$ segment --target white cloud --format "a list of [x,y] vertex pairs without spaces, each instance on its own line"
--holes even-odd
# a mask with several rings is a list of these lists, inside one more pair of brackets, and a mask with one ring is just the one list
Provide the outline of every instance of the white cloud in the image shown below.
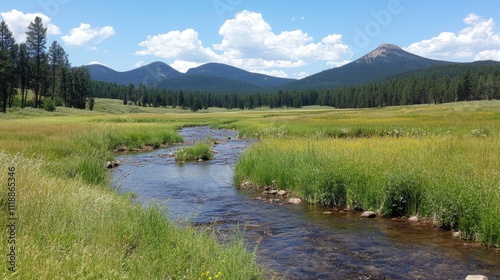
[[59,27],[51,23],[51,19],[47,16],[43,14],[39,13],[24,13],[15,9],[14,9],[9,12],[1,12],[0,14],[3,19],[8,25],[10,30],[13,34],[15,40],[19,43],[25,42],[26,38],[26,34],[25,33],[28,29],[29,24],[34,21],[35,17],[39,16],[42,20],[43,25],[47,30],[47,35],[60,35],[61,32]]
[[306,33],[300,30],[288,31],[284,31],[278,34],[274,33],[271,27],[263,18],[261,14],[245,10],[237,14],[234,19],[226,20],[218,32],[223,38],[221,43],[214,45],[215,49],[223,52],[222,56],[228,60],[235,60],[246,59],[253,60],[260,59],[262,63],[261,67],[266,68],[271,64],[276,63],[275,67],[284,67],[283,63],[285,60],[290,67],[296,67],[297,64],[309,63],[320,60],[338,60],[353,55],[347,45],[342,44],[342,36],[337,34],[331,34],[324,38],[319,43],[314,43],[314,39]]
[[175,60],[170,66],[179,71],[184,73],[190,69],[193,68],[200,66],[205,63],[194,62],[190,61],[179,60]]
[[89,65],[102,65],[108,67],[107,65],[102,63],[98,61],[91,61],[91,62],[87,64]]
[[496,49],[498,50],[489,50],[483,51],[479,53],[474,57],[474,61],[483,60],[493,60],[500,61],[500,49]]
[[300,20],[304,21],[305,19],[305,17],[303,16],[299,18],[298,18],[294,16],[295,17],[292,17],[291,21],[294,22],[300,19]]
[[466,27],[461,30],[457,33],[449,32],[441,32],[438,36],[418,42],[412,44],[403,49],[415,54],[430,58],[449,60],[472,60],[483,59],[487,57],[494,58],[496,54],[500,51],[500,34],[495,28],[495,21],[491,18],[487,20],[475,14],[469,14],[463,21]]
[[[107,26],[100,28],[94,28],[89,24],[85,23],[81,23],[79,27],[71,29],[69,34],[61,37],[64,43],[68,45],[78,46],[82,46],[87,44],[99,44],[104,40],[116,34],[113,27]],[[97,48],[93,45],[89,48],[94,50]]]
[[278,34],[274,33],[270,25],[263,18],[261,14],[249,11],[239,12],[233,19],[226,20],[218,31],[222,38],[220,44],[214,44],[210,47],[205,47],[198,37],[198,33],[192,29],[170,31],[166,33],[148,37],[138,45],[144,49],[136,51],[135,55],[152,55],[163,58],[174,59],[172,66],[178,70],[183,71],[207,62],[218,62],[232,65],[250,71],[261,73],[265,72],[280,76],[286,73],[275,68],[294,68],[304,66],[317,61],[342,62],[353,55],[348,46],[342,43],[342,36],[338,34],[331,34],[317,42],[306,33],[300,30],[284,31]]
[[288,73],[287,75],[284,71],[280,70],[272,69],[274,70],[257,70],[252,72],[256,73],[263,74],[270,76],[278,77],[283,78],[288,78]]
[[327,64],[329,67],[340,67],[347,64],[351,62],[350,60],[344,60],[342,61],[328,61]]
[[302,72],[295,74],[295,76],[297,79],[301,79],[306,77],[310,75],[306,72],[302,71]]
[[140,61],[136,62],[133,66],[134,69],[137,68],[147,65],[146,64],[143,60]]
[[144,50],[140,50],[136,52],[136,55],[152,55],[163,58],[174,58],[180,60],[199,62],[204,62],[209,61],[218,57],[212,49],[203,47],[202,41],[198,39],[198,33],[192,29],[187,29],[183,31],[171,31],[166,33],[153,36],[148,36],[146,40],[139,43],[139,46],[145,48]]

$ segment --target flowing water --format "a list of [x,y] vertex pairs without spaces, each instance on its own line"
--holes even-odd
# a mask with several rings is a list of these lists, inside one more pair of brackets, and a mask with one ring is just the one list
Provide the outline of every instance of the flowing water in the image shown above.
[[243,229],[250,250],[256,246],[258,261],[269,272],[266,276],[290,279],[463,279],[470,274],[481,274],[493,279],[500,279],[500,252],[453,238],[449,231],[443,231],[422,223],[377,218],[373,219],[361,219],[359,213],[333,211],[318,206],[302,205],[289,205],[277,202],[271,203],[256,198],[262,196],[261,192],[238,190],[233,185],[233,168],[240,154],[251,145],[254,141],[236,139],[237,132],[226,130],[213,130],[207,127],[183,128],[180,133],[185,139],[185,145],[208,138],[222,140],[214,149],[217,153],[214,160],[181,164],[175,163],[172,153],[181,145],[146,153],[120,156],[121,165],[113,171],[114,185],[122,192],[135,192],[143,203],[159,201],[168,207],[168,216],[182,223],[187,222],[196,226],[211,226],[220,232],[230,232],[236,228]]

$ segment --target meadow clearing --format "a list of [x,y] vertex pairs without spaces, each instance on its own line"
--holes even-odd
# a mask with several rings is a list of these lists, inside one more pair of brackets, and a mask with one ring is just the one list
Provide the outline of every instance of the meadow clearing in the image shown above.
[[[105,162],[113,159],[117,148],[140,149],[182,141],[175,131],[182,126],[209,125],[213,127],[238,129],[240,136],[262,139],[245,153],[236,167],[235,183],[249,180],[258,185],[273,185],[288,190],[310,202],[328,205],[342,204],[380,211],[384,216],[406,216],[415,214],[434,219],[440,225],[461,230],[462,238],[479,240],[487,245],[500,246],[500,169],[500,101],[489,101],[364,109],[339,110],[328,107],[311,107],[300,109],[260,109],[247,111],[216,109],[194,113],[182,110],[125,106],[118,100],[97,99],[93,112],[58,107],[55,113],[32,109],[15,109],[0,117],[0,183],[4,186],[0,196],[2,208],[7,209],[9,201],[7,186],[10,177],[15,177],[16,222],[15,275],[23,279],[40,278],[147,278],[214,279],[247,279],[262,278],[263,273],[256,263],[254,253],[248,253],[241,238],[233,238],[226,244],[216,243],[213,232],[177,226],[161,214],[162,208],[133,204],[129,195],[120,195],[110,188],[109,171],[105,169]],[[8,253],[9,233],[0,234],[0,242]],[[0,211],[0,219],[6,223],[10,216],[9,211]],[[0,275],[4,278],[12,274],[5,263]]]
[[280,189],[285,189],[311,203],[317,203],[327,206],[348,206],[354,209],[375,210],[385,217],[398,217],[407,218],[414,215],[433,220],[437,226],[458,231],[463,239],[480,241],[488,246],[500,246],[500,154],[500,103],[496,101],[397,107],[378,109],[317,111],[295,116],[274,114],[271,126],[237,125],[243,134],[265,138],[261,143],[250,148],[242,157],[236,167],[235,174],[237,185],[248,180],[257,186],[270,186]]
[[[0,116],[0,182],[2,186],[0,219],[7,225],[10,218],[15,217],[15,233],[4,230],[0,236],[3,259],[0,271],[0,278],[5,279],[15,276],[20,279],[63,279],[67,278],[88,279],[262,279],[262,270],[256,265],[253,252],[248,252],[242,238],[227,235],[227,243],[219,244],[211,230],[200,231],[189,227],[179,227],[164,215],[162,206],[147,207],[131,202],[131,196],[118,194],[110,186],[110,173],[105,167],[106,161],[113,160],[116,147],[135,149],[183,141],[176,133],[176,129],[186,124],[194,125],[207,122],[200,116],[179,115],[178,111],[165,116],[165,110],[140,114],[132,113],[128,115],[98,111],[91,112],[62,108],[53,113],[31,109],[19,110]],[[97,104],[110,109],[123,109],[112,101],[101,101]],[[12,216],[8,210],[10,197],[15,197],[16,209]],[[15,182],[14,192],[8,192],[7,183]],[[10,252],[14,253],[12,265],[6,262]],[[15,246],[11,252],[10,246]]]

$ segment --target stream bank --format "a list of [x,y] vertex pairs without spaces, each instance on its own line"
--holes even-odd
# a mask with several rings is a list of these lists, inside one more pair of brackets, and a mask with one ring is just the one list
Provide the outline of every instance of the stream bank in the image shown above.
[[255,198],[262,197],[262,192],[235,188],[233,180],[234,165],[243,151],[251,145],[254,141],[237,139],[237,131],[214,130],[207,127],[183,128],[180,132],[186,144],[195,143],[207,138],[220,140],[214,160],[200,162],[191,162],[180,165],[171,157],[165,156],[174,152],[180,145],[145,153],[123,155],[117,158],[122,164],[113,170],[114,184],[120,192],[135,192],[141,202],[148,203],[154,201],[164,204],[171,219],[196,226],[209,226],[222,233],[231,233],[237,228],[241,229],[250,250],[257,246],[258,262],[266,269],[281,277],[290,279],[435,279],[437,274],[442,279],[463,279],[470,274],[483,274],[494,280],[500,278],[500,257],[497,251],[482,247],[474,243],[465,243],[451,237],[451,233],[427,226],[423,223],[378,218],[372,219],[362,219],[359,213],[347,211],[342,212],[317,206],[304,204],[296,205],[265,202]]

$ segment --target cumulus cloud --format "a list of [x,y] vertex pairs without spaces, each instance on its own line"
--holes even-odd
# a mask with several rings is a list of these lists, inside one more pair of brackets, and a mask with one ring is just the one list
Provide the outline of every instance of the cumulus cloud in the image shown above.
[[181,60],[175,60],[170,66],[179,71],[184,73],[188,71],[189,69],[194,68],[195,68],[205,63],[189,61]]
[[215,49],[223,52],[222,56],[228,61],[251,60],[258,63],[252,66],[258,68],[260,67],[265,68],[270,67],[269,64],[276,64],[275,67],[293,67],[323,60],[328,61],[337,60],[353,55],[348,46],[342,43],[342,36],[337,34],[331,34],[324,38],[320,42],[315,43],[313,38],[306,33],[300,30],[284,31],[278,34],[274,33],[270,25],[263,19],[262,14],[244,10],[237,14],[234,19],[227,20],[220,29],[219,33],[223,38],[221,43],[214,45]]
[[295,74],[295,76],[297,79],[301,79],[309,76],[310,75],[306,72],[302,71],[302,72]]
[[474,59],[475,61],[482,60],[493,60],[500,61],[500,49],[496,49],[498,50],[490,50],[482,51],[475,56]]
[[13,34],[15,40],[19,43],[25,42],[26,38],[25,32],[28,31],[28,27],[30,23],[34,21],[37,16],[41,18],[44,27],[47,28],[47,35],[60,35],[61,31],[59,27],[51,23],[51,18],[43,14],[39,13],[24,13],[15,9],[14,9],[9,12],[1,12],[0,14],[3,19],[8,25],[10,30]]
[[192,29],[187,29],[183,31],[171,31],[166,33],[153,36],[148,36],[146,40],[139,43],[139,46],[145,48],[136,52],[136,55],[152,55],[163,58],[174,58],[180,60],[199,62],[206,62],[218,57],[212,49],[203,47],[202,41],[198,37],[198,33]]
[[463,21],[466,27],[461,30],[457,33],[449,32],[441,32],[438,36],[418,42],[412,44],[403,49],[415,54],[430,58],[449,60],[463,60],[494,59],[498,60],[498,54],[500,50],[500,34],[495,28],[495,21],[491,18],[486,20],[475,14],[469,14]]
[[218,62],[232,65],[250,71],[262,73],[271,73],[276,76],[282,76],[287,75],[281,70],[275,70],[279,68],[294,68],[304,66],[314,62],[323,61],[329,63],[341,62],[352,56],[352,52],[347,45],[343,44],[341,34],[330,34],[317,42],[310,36],[301,30],[283,31],[279,33],[274,33],[270,25],[263,19],[262,14],[244,10],[233,18],[225,21],[219,30],[219,34],[222,38],[220,43],[214,44],[210,47],[205,47],[198,37],[198,33],[192,29],[170,31],[166,33],[148,37],[138,45],[144,49],[136,51],[136,55],[153,55],[157,57],[174,59],[172,66],[180,71],[209,62]]
[[288,74],[281,70],[271,69],[273,70],[259,70],[253,71],[254,73],[263,74],[270,76],[278,77],[283,78],[288,78]]
[[[77,46],[81,46],[89,44],[98,44],[104,40],[116,34],[114,28],[110,26],[106,26],[101,28],[94,28],[89,24],[85,23],[81,23],[79,27],[71,29],[69,34],[61,37],[64,43],[68,45]],[[93,45],[89,47],[94,50],[97,48]]]

